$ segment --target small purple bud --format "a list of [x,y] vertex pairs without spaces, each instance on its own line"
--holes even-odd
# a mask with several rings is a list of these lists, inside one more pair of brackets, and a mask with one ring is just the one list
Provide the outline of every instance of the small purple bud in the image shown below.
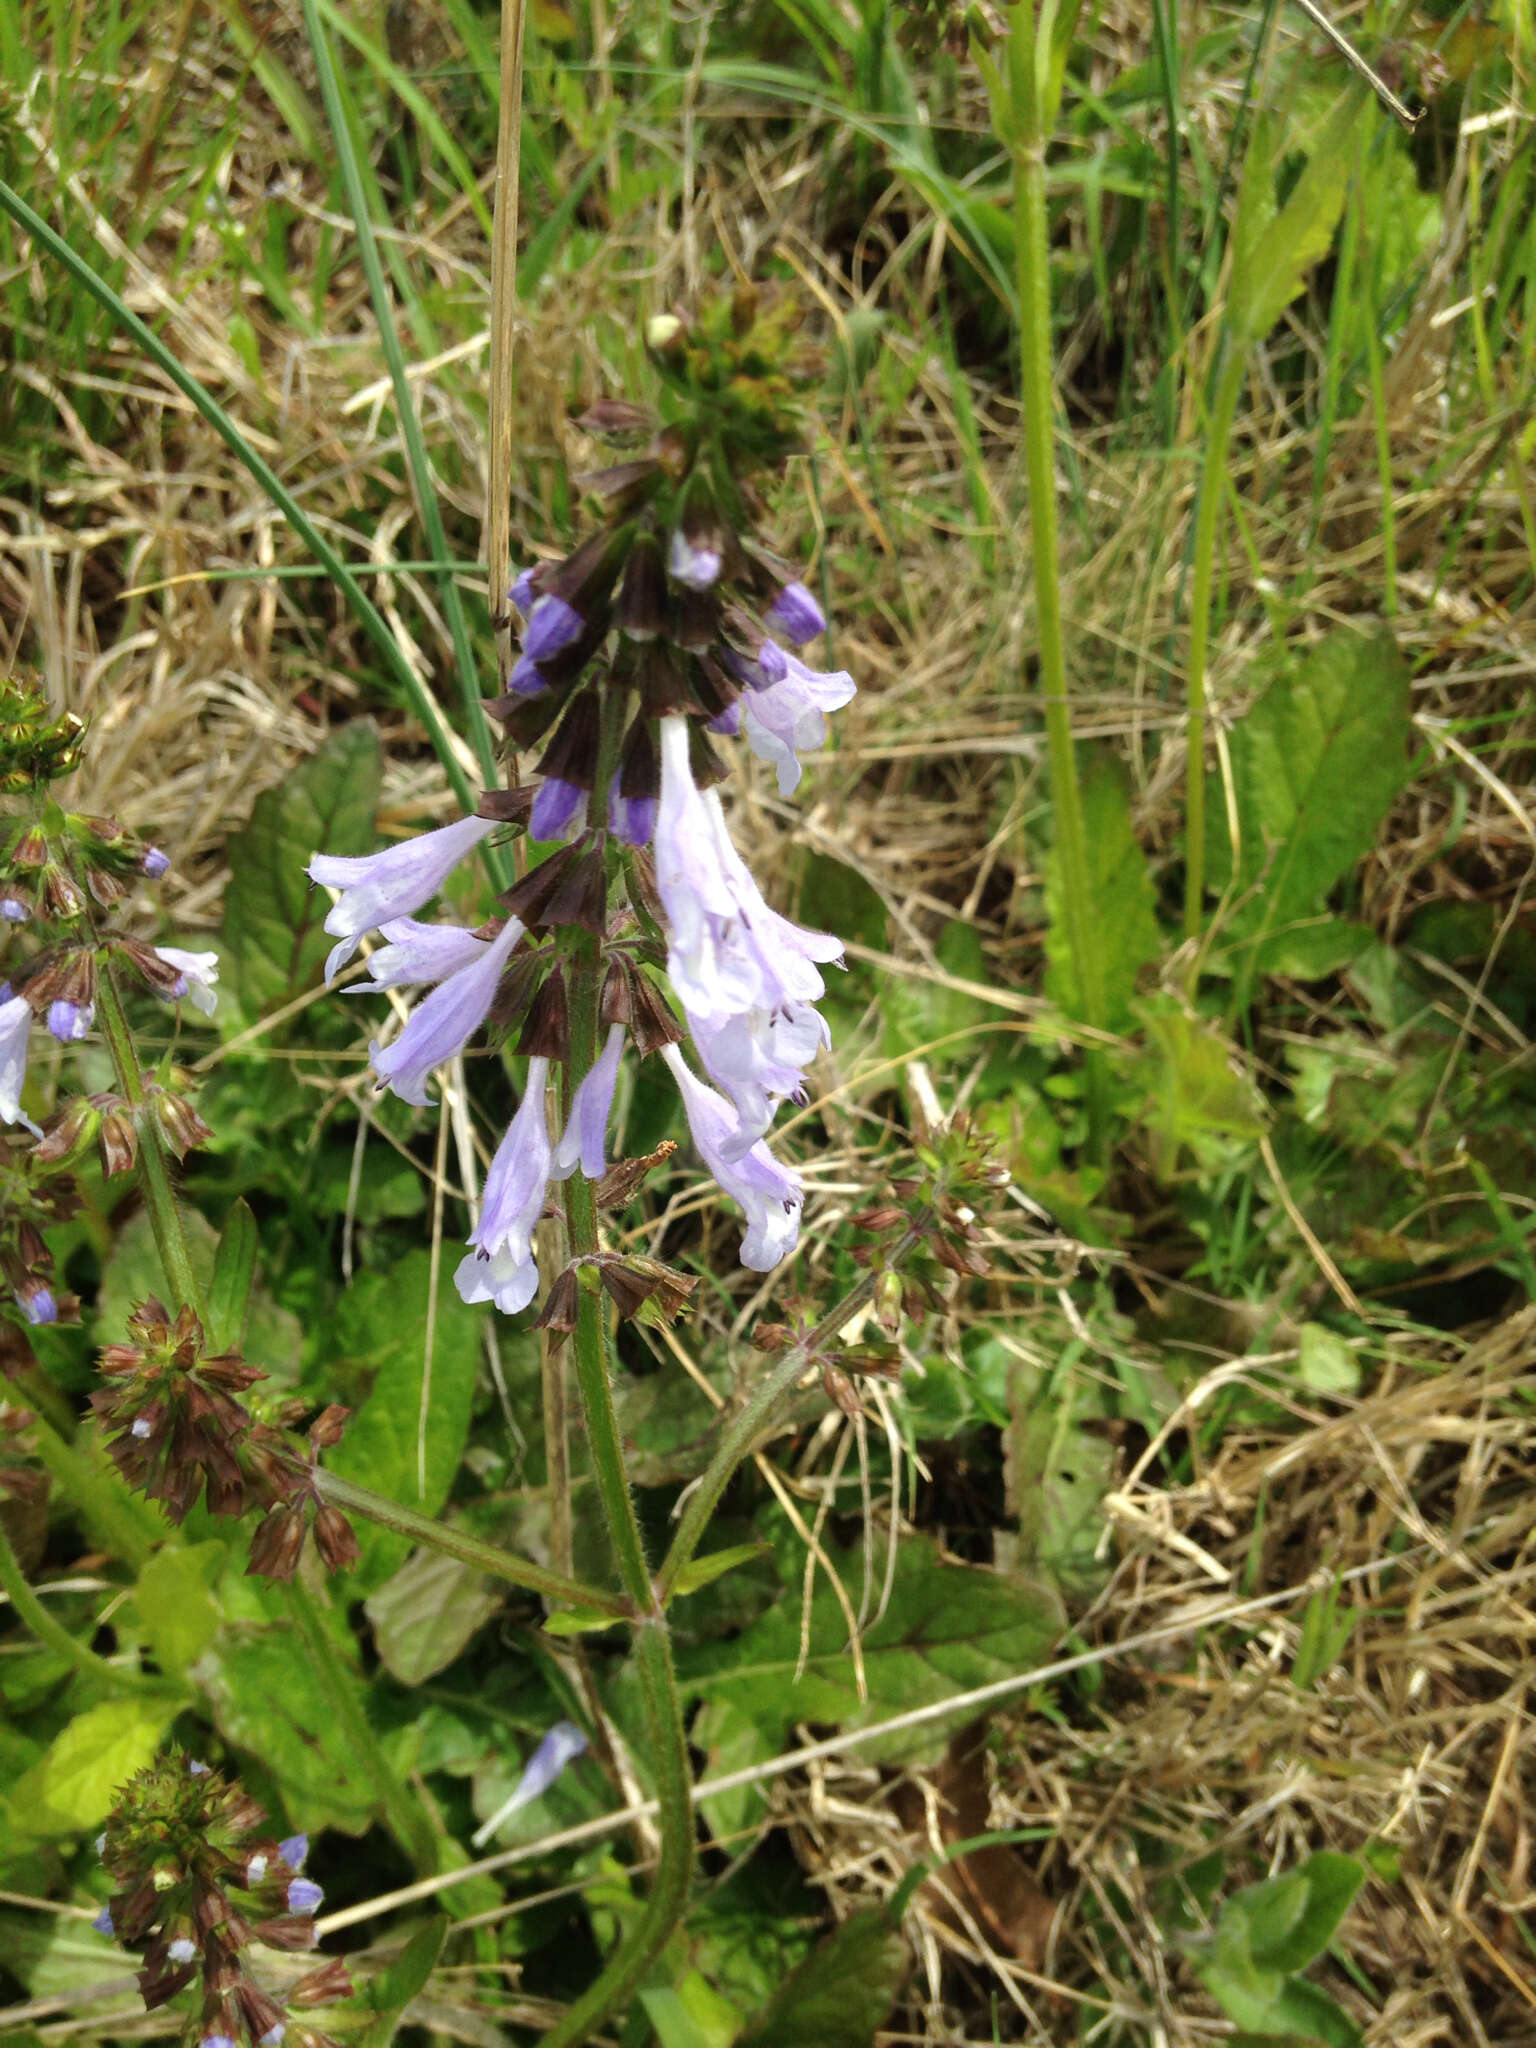
[[250,1856],[247,1863],[245,1873],[245,1883],[248,1888],[252,1888],[260,1884],[266,1876],[269,1868],[269,1860],[266,1855],[258,1853]]
[[210,1768],[206,1763],[193,1759],[188,1759],[188,1770],[190,1775],[199,1776],[210,1774]]
[[167,1954],[170,1961],[177,1965],[184,1965],[195,1960],[197,1953],[196,1945],[189,1938],[182,1936],[171,1941],[168,1945]]
[[104,1831],[95,1840],[95,1852],[99,1858],[104,1855],[107,1842],[107,1836]]
[[237,2048],[236,2042],[230,2037],[224,2034],[215,2032],[202,2036],[197,2048]]
[[153,880],[161,879],[169,871],[171,864],[170,857],[162,850],[155,846],[149,846],[141,857],[139,865],[144,875]]
[[79,1005],[61,997],[50,1004],[47,1016],[47,1028],[58,1041],[65,1043],[75,1042],[84,1038],[91,1029],[95,1009],[91,1004]]
[[799,645],[825,632],[826,620],[818,603],[803,583],[796,580],[788,583],[781,589],[768,610],[767,617],[794,645]]
[[581,615],[562,598],[548,593],[535,600],[529,614],[524,644],[525,659],[540,663],[554,656],[580,636],[584,626]]
[[508,593],[511,604],[526,618],[530,613],[533,602],[532,581],[534,572],[531,567],[521,571],[511,585]]
[[46,1284],[35,1279],[29,1279],[18,1288],[16,1298],[27,1323],[34,1327],[57,1322],[58,1310],[56,1298]]
[[104,1906],[91,1923],[94,1929],[99,1933],[109,1938],[115,1937],[115,1930],[110,1906]]
[[307,1834],[301,1833],[284,1839],[279,1845],[279,1854],[284,1863],[295,1872],[301,1871],[307,1858],[309,1843]]
[[615,837],[628,846],[641,847],[649,844],[654,834],[657,812],[657,798],[643,796],[626,799],[619,790],[619,779],[616,775],[611,786],[609,808],[609,826]]
[[130,1434],[136,1439],[142,1441],[148,1439],[152,1433],[152,1425],[146,1417],[140,1416],[134,1419],[130,1429]]
[[25,903],[14,897],[0,897],[0,920],[12,923],[22,923],[27,921],[30,915],[29,909]]
[[563,838],[585,812],[587,800],[586,792],[559,777],[545,776],[536,792],[529,815],[529,834],[535,841],[548,842]]
[[689,588],[700,591],[710,588],[717,582],[721,569],[721,556],[718,550],[694,545],[680,529],[672,534],[668,565],[671,576]]
[[273,2023],[259,2038],[258,2048],[279,2048],[285,2036],[286,2030],[285,2023],[280,2020]]
[[713,734],[730,737],[738,736],[741,728],[741,708],[739,703],[733,702],[714,718],[707,722],[707,730]]
[[288,1913],[299,1915],[312,1914],[324,1900],[323,1888],[306,1878],[296,1878],[287,1886],[286,1901]]

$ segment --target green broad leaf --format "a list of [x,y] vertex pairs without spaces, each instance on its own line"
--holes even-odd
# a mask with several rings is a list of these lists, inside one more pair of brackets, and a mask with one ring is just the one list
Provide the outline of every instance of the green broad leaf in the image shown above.
[[690,2012],[677,1991],[670,1988],[640,1991],[639,1998],[661,2048],[728,2048],[735,2037],[735,2030],[722,2034],[718,2028],[706,2029]]
[[364,1833],[378,1815],[374,1791],[338,1722],[333,1702],[310,1665],[295,1634],[287,1627],[273,1626],[210,1653],[200,1674],[213,1703],[215,1721],[225,1740],[257,1757],[282,1788],[290,1818],[316,1831],[328,1825],[355,1836]]
[[69,1835],[97,1825],[107,1816],[124,1781],[152,1762],[164,1733],[178,1709],[171,1697],[136,1697],[103,1702],[74,1717],[15,1788],[10,1799],[13,1824],[35,1835]]
[[[1088,859],[1089,925],[1104,1003],[1103,1017],[1092,1020],[1114,1031],[1126,1027],[1142,971],[1160,956],[1161,944],[1147,862],[1132,830],[1128,781],[1120,764],[1105,752],[1083,756],[1081,798]],[[1046,994],[1071,1019],[1090,1022],[1081,964],[1073,956],[1059,847],[1052,848],[1046,864],[1045,901],[1048,920]]]
[[1266,966],[1270,972],[1303,982],[1326,981],[1359,958],[1376,937],[1369,927],[1356,921],[1323,914],[1274,935],[1266,948]]
[[1114,1412],[1103,1372],[1087,1369],[1086,1361],[1046,1366],[1015,1356],[1010,1358],[1009,1417],[1005,1434],[1005,1473],[1008,1505],[1018,1522],[1018,1562],[1024,1569],[1041,1572],[1071,1598],[1089,1598],[1107,1579],[1111,1560],[1098,1554],[1104,1520],[1100,1503],[1113,1486],[1117,1452],[1107,1435],[1096,1434],[1084,1425]]
[[[861,1639],[868,1698],[858,1698],[843,1608],[819,1571],[811,1607],[809,1655],[798,1683],[802,1619],[798,1585],[736,1638],[685,1653],[678,1661],[683,1690],[712,1702],[725,1702],[756,1722],[774,1748],[781,1747],[796,1721],[822,1722],[845,1728],[863,1727],[1029,1668],[1056,1639],[1063,1625],[1059,1605],[1045,1587],[988,1570],[941,1562],[933,1542],[914,1536],[902,1542],[887,1610]],[[942,1723],[873,1741],[860,1753],[881,1761],[930,1759],[942,1753],[947,1734]],[[864,1582],[862,1551],[829,1551],[857,1613]],[[885,1563],[883,1550],[874,1563],[877,1584]]]
[[[101,1341],[112,1341],[124,1333],[129,1312],[149,1295],[156,1295],[175,1313],[179,1304],[162,1268],[148,1211],[139,1211],[119,1233],[102,1275],[95,1324]],[[244,1313],[246,1325],[242,1348],[247,1360],[276,1381],[287,1382],[296,1377],[303,1338],[298,1318],[275,1302],[260,1281],[250,1284]],[[218,1236],[201,1212],[184,1203],[179,1211],[193,1272],[207,1299],[212,1290],[219,1248]]]
[[[371,1391],[348,1423],[341,1443],[327,1461],[339,1473],[423,1514],[437,1515],[447,1498],[464,1447],[481,1353],[482,1311],[462,1303],[446,1267],[439,1272],[430,1375],[426,1361],[431,1265],[429,1253],[421,1248],[388,1267],[360,1274],[342,1295],[335,1314],[332,1357],[373,1374]],[[411,1546],[408,1538],[359,1520],[357,1528],[362,1558],[348,1584],[351,1591],[369,1592],[402,1565]],[[420,1448],[424,1435],[424,1476]]]
[[696,1556],[678,1573],[674,1583],[674,1598],[697,1591],[737,1567],[753,1562],[764,1554],[764,1546],[759,1543],[746,1543],[703,1556]]
[[1324,1325],[1309,1321],[1302,1325],[1299,1335],[1298,1375],[1304,1385],[1315,1392],[1333,1396],[1353,1396],[1359,1392],[1361,1376],[1359,1355],[1347,1341]]
[[238,1347],[242,1340],[249,1298],[253,1282],[259,1237],[254,1216],[245,1200],[239,1197],[231,1207],[216,1251],[207,1299],[211,1344],[216,1352]]
[[1166,1000],[1140,1006],[1149,1041],[1150,1121],[1159,1128],[1171,1149],[1209,1136],[1256,1140],[1266,1134],[1267,1122],[1263,1101],[1254,1085],[1234,1067],[1235,1051],[1217,1028]]
[[543,1632],[558,1637],[570,1637],[609,1630],[618,1624],[619,1617],[597,1610],[582,1608],[557,1609],[550,1613],[543,1624]]
[[[705,1756],[704,1778],[719,1777],[766,1762],[775,1753],[759,1722],[733,1702],[712,1698],[701,1707],[692,1724],[690,1740]],[[746,1830],[763,1824],[767,1813],[767,1797],[763,1784],[741,1786],[703,1799],[699,1805],[707,1826],[722,1846],[728,1846],[733,1854],[739,1851]]]
[[1233,325],[1242,343],[1261,341],[1304,286],[1311,271],[1328,254],[1342,210],[1356,156],[1356,137],[1365,101],[1364,87],[1352,83],[1336,102],[1318,134],[1305,167],[1284,204],[1275,212],[1271,198],[1278,129],[1256,132],[1246,161],[1235,232],[1230,301]]
[[502,1606],[505,1592],[474,1567],[425,1546],[412,1553],[405,1563],[367,1598],[364,1604],[383,1666],[404,1685],[417,1686],[451,1664],[483,1624]]
[[[1247,1923],[1249,1952],[1261,1967],[1289,1973],[1303,1969],[1326,1949],[1364,1881],[1366,1870],[1356,1858],[1330,1851],[1318,1851],[1292,1873],[1234,1895],[1226,1911],[1242,1913]],[[1291,1893],[1299,1886],[1299,1900]]]
[[161,1547],[147,1562],[140,1573],[135,1595],[139,1617],[157,1661],[165,1671],[181,1679],[213,1640],[221,1621],[221,1612],[212,1590],[225,1566],[227,1551],[224,1543],[214,1540],[193,1545]]
[[[122,1977],[125,1961],[124,1950],[112,1939],[96,1932],[89,1922],[32,1912],[0,1914],[0,1952],[9,1968],[33,1998],[59,1997],[73,2004],[78,1993],[109,1979]],[[7,2048],[16,2048],[23,2035],[7,2026],[4,2036]]]
[[356,718],[337,729],[314,755],[256,801],[249,824],[227,843],[230,876],[226,890],[221,955],[227,963],[226,976],[246,1017],[256,1016],[297,994],[313,982],[330,944],[322,928],[331,898],[310,883],[306,869],[315,852],[357,856],[371,851],[381,784],[381,753],[377,730],[370,720]]
[[1311,925],[1322,900],[1372,847],[1376,831],[1406,779],[1410,677],[1392,638],[1339,631],[1281,672],[1230,734],[1230,753],[1241,844],[1235,860],[1228,834],[1226,798],[1217,781],[1210,790],[1213,886],[1232,885],[1236,902],[1223,936],[1244,974],[1267,969],[1282,959],[1299,931]]
[[908,1958],[899,1928],[878,1908],[854,1914],[816,1949],[788,1979],[766,2009],[740,2037],[740,2048],[861,2048],[868,2048],[890,2013],[906,1976]]
[[980,934],[964,920],[953,920],[942,929],[935,951],[948,982],[893,975],[883,985],[881,999],[885,1054],[894,1059],[948,1040],[936,1052],[940,1062],[974,1060],[974,1037],[979,1027],[996,1020],[997,1011],[979,994],[960,984],[986,985],[989,975]]
[[376,2016],[358,2035],[358,2048],[388,2048],[411,2002],[425,1990],[436,1966],[449,1925],[448,1919],[441,1915],[417,1930],[390,1964],[371,1978],[361,2003]]

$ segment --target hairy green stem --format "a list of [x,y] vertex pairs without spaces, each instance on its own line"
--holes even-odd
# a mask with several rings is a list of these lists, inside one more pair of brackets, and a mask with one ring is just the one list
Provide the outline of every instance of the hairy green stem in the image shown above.
[[0,179],[0,206],[101,305],[194,406],[241,462],[341,590],[358,621],[426,731],[453,790],[468,813],[476,808],[475,792],[459,760],[451,732],[433,696],[402,651],[383,616],[374,605],[351,570],[320,532],[293,494],[247,440],[233,419],[182,365],[159,337],[58,233],[5,181]]
[[[207,1312],[190,1258],[159,1133],[150,1117],[139,1113],[136,1168],[167,1281],[182,1303],[191,1307],[207,1329]],[[142,1111],[145,1101],[144,1081],[110,964],[103,963],[98,974],[97,1013],[102,1023],[122,1092],[135,1111]]]
[[1207,698],[1207,671],[1215,555],[1221,509],[1227,487],[1226,459],[1245,369],[1244,351],[1230,338],[1218,371],[1201,472],[1192,575],[1187,666],[1186,864],[1185,939],[1197,941],[1203,928],[1205,843],[1205,786],[1204,763]]
[[133,1668],[111,1664],[78,1640],[50,1614],[25,1575],[0,1520],[0,1583],[20,1619],[39,1641],[107,1691],[121,1693],[158,1693],[168,1697],[180,1697],[173,1689]]
[[416,1512],[320,1467],[314,1474],[321,1496],[345,1512],[357,1515],[476,1568],[508,1584],[575,1606],[613,1614],[616,1620],[626,1618],[632,1609],[622,1596],[564,1576],[439,1521]]
[[820,1355],[833,1344],[849,1319],[874,1298],[884,1273],[897,1270],[923,1235],[931,1219],[926,1213],[915,1221],[876,1271],[869,1273],[835,1305],[809,1334],[787,1352],[761,1382],[725,1430],[705,1470],[691,1490],[671,1544],[654,1582],[663,1602],[672,1596],[679,1576],[694,1555],[722,1495],[739,1466],[749,1456],[767,1422]]
[[[431,557],[446,562],[448,549],[441,512],[356,153],[353,116],[314,0],[301,0],[320,91],[331,130],[361,262],[375,314],[417,506]],[[439,574],[439,590],[452,642],[469,731],[482,776],[489,788],[497,782],[497,765],[461,595],[452,570]],[[510,881],[510,871],[504,873],[498,848],[487,851],[501,886]]]
[[[1085,1023],[1100,1031],[1106,1026],[1106,985],[1077,770],[1063,638],[1055,468],[1053,361],[1045,168],[1050,36],[1036,26],[1034,0],[1009,9],[1008,57],[1012,120],[1021,390],[1041,694],[1046,726],[1055,838],[1066,926]],[[1102,1053],[1090,1050],[1085,1059],[1091,1145],[1102,1156],[1108,1144],[1108,1074]]]
[[[644,1700],[649,1757],[657,1792],[660,1852],[646,1909],[590,1987],[545,2035],[543,2048],[575,2048],[630,1997],[680,1922],[687,1903],[694,1848],[690,1769],[685,1728],[664,1611],[654,1589],[632,1500],[612,1396],[605,1297],[581,1289],[573,1348],[594,1474],[621,1581],[634,1613],[634,1658]],[[597,940],[583,939],[569,975],[570,1054],[568,1100],[591,1067],[597,1052],[602,964]],[[566,1239],[574,1256],[590,1255],[599,1249],[594,1186],[578,1171],[565,1184]],[[607,787],[605,762],[599,762],[593,806],[601,811]]]
[[346,1669],[306,1586],[297,1578],[288,1588],[290,1612],[311,1665],[353,1757],[369,1781],[386,1822],[423,1876],[437,1873],[436,1841],[419,1807],[389,1763],[357,1695],[352,1674]]

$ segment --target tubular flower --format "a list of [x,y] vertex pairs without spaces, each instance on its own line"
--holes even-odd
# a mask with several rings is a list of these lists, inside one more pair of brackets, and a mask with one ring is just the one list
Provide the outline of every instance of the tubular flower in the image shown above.
[[352,957],[362,936],[387,920],[411,915],[438,892],[448,875],[496,827],[494,819],[466,818],[375,854],[362,857],[314,855],[306,871],[314,882],[343,892],[324,920],[324,929],[339,940],[326,961],[326,980],[331,980]]
[[780,795],[791,795],[802,777],[800,753],[815,751],[825,744],[828,733],[826,714],[844,707],[857,692],[851,676],[842,671],[816,672],[792,655],[787,655],[785,676],[747,694],[741,703],[742,727],[753,753],[775,767]]
[[625,1034],[623,1025],[611,1025],[602,1052],[575,1091],[566,1128],[554,1152],[551,1177],[560,1181],[569,1177],[579,1165],[587,1180],[600,1180],[606,1170],[605,1150],[606,1135]]
[[412,1014],[400,1036],[386,1049],[376,1040],[370,1042],[370,1057],[379,1082],[404,1101],[424,1107],[429,1101],[425,1085],[432,1071],[458,1054],[486,1018],[508,959],[523,934],[522,926],[510,919],[496,940],[483,944],[478,955],[442,980]]
[[20,1098],[25,1082],[29,1035],[33,1019],[30,1005],[24,996],[14,996],[0,1005],[0,1118],[7,1123],[20,1123],[37,1138],[42,1138],[42,1130],[20,1110]]
[[723,1097],[692,1074],[676,1045],[661,1051],[679,1086],[692,1138],[714,1179],[741,1207],[748,1221],[740,1252],[743,1265],[754,1271],[770,1271],[796,1247],[803,1188],[798,1176],[775,1160],[765,1144],[757,1142],[745,1154],[733,1155],[731,1148],[738,1132],[736,1115]]
[[523,1100],[493,1159],[486,1178],[480,1223],[468,1240],[471,1250],[456,1269],[455,1282],[462,1299],[470,1303],[493,1300],[503,1313],[514,1314],[531,1302],[540,1282],[530,1243],[543,1209],[550,1177],[551,1154],[545,1118],[544,1092],[549,1062],[545,1057],[530,1058]]

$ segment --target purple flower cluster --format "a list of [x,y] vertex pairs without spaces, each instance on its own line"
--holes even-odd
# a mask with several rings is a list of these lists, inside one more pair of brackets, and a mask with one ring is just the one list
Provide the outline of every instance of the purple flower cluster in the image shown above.
[[[781,1103],[805,1098],[805,1071],[830,1038],[819,1009],[825,967],[843,959],[838,939],[801,928],[771,908],[734,844],[716,785],[728,771],[714,743],[739,734],[788,796],[856,686],[846,672],[814,670],[797,651],[827,628],[808,588],[739,529],[740,504],[674,429],[662,429],[648,454],[587,481],[613,507],[610,523],[566,559],[523,571],[509,593],[524,630],[505,694],[489,706],[518,752],[541,750],[531,785],[486,794],[481,813],[365,858],[313,857],[310,878],[338,892],[324,924],[337,941],[326,970],[334,976],[371,931],[381,935],[357,990],[424,989],[398,1037],[369,1046],[377,1082],[411,1104],[427,1104],[432,1072],[462,1052],[477,1032],[523,1020],[518,1049],[528,1057],[526,1089],[487,1172],[481,1213],[455,1277],[462,1296],[513,1313],[530,1304],[541,1285],[532,1242],[553,1181],[608,1172],[608,1129],[626,1037],[644,1054],[658,1050],[675,1077],[696,1149],[745,1217],[742,1263],[767,1272],[795,1250],[803,1192],[798,1175],[775,1160],[765,1140]],[[500,899],[500,915],[477,929],[418,921],[451,872],[499,825],[523,828],[547,852]],[[545,1086],[569,1053],[567,980],[575,973],[597,974],[604,1036],[594,1064],[567,1093],[565,1124],[553,1138],[545,1122]]]

